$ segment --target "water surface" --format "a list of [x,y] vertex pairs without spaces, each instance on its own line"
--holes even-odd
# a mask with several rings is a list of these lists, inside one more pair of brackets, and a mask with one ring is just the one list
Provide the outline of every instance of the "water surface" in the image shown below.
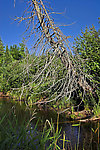
[[[83,150],[83,146],[84,148],[84,150],[99,150],[98,145],[98,138],[97,133],[98,133],[96,129],[98,128],[98,124],[97,122],[81,123],[81,124],[78,122],[70,122],[63,116],[59,116],[59,131],[61,127],[62,128],[61,133],[61,135],[60,139],[63,139],[64,134],[65,135],[65,139],[69,141],[66,141],[65,144],[65,148],[69,150],[71,149],[69,148],[70,146],[72,150],[75,150],[75,145],[78,149],[79,150]],[[34,128],[36,122],[40,117],[40,122],[38,128],[39,130],[43,127],[45,122],[48,118],[49,121],[51,121],[51,118],[54,123],[55,128],[56,130],[57,114],[53,111],[49,110],[43,111],[45,110],[40,110],[36,107],[30,109],[23,104],[20,106],[18,102],[13,102],[10,100],[6,98],[0,98],[0,118],[2,118],[5,114],[9,114],[9,119],[11,119],[10,113],[13,112],[13,114],[17,117],[19,125],[23,123],[23,122],[28,120],[31,118],[32,114],[36,108],[37,115],[36,113],[36,118],[31,122],[31,126]],[[58,143],[61,148],[62,146],[62,140],[59,140]],[[93,131],[94,129],[94,133]],[[78,125],[79,124],[81,125]]]

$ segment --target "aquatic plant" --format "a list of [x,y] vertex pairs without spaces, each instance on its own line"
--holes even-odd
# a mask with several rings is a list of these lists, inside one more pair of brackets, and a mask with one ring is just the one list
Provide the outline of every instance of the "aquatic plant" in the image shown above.
[[[60,136],[60,131],[59,133],[57,128],[56,132],[54,128],[52,121],[51,124],[47,119],[44,126],[42,130],[40,130],[38,129],[38,125],[39,119],[37,122],[34,126],[31,123],[32,119],[28,120],[29,121],[25,121],[20,125],[18,124],[18,120],[12,111],[12,114],[10,114],[14,117],[11,119],[10,120],[7,114],[3,116],[0,122],[0,150],[9,149],[15,149],[13,150],[21,149],[30,150],[28,149],[45,150],[53,150],[55,147],[55,150],[59,149],[59,147],[56,142]],[[48,126],[49,124],[49,128]]]

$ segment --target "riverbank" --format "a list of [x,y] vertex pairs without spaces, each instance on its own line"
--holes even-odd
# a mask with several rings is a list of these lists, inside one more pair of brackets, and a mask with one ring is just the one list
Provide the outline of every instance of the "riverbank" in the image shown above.
[[74,121],[83,122],[90,122],[99,121],[100,119],[100,114],[96,115],[94,113],[92,109],[92,111],[88,110],[89,111],[85,110],[81,110],[83,111],[73,112],[74,113],[68,112],[66,116],[67,117],[69,118],[70,116]]
[[[67,114],[63,113],[59,115],[57,115],[57,111],[48,107],[44,109],[42,106],[40,109],[38,105],[36,108],[34,106],[30,108],[30,107],[24,105],[20,105],[20,103],[13,100],[13,101],[7,98],[2,98],[4,99],[0,99],[0,102],[2,107],[0,107],[0,112],[1,124],[0,133],[2,133],[1,144],[0,146],[2,146],[4,142],[8,140],[8,144],[7,142],[6,145],[11,147],[16,145],[16,149],[20,147],[21,150],[24,147],[26,150],[29,143],[30,141],[30,146],[32,150],[33,149],[42,149],[41,147],[37,148],[38,147],[35,148],[31,147],[32,143],[35,145],[32,145],[33,147],[40,145],[37,143],[35,143],[35,139],[36,141],[40,136],[44,137],[44,130],[47,124],[47,129],[46,136],[49,132],[53,131],[54,135],[53,138],[49,133],[49,137],[47,137],[47,141],[43,142],[45,138],[41,139],[42,138],[38,139],[41,140],[39,142],[44,144],[46,146],[47,143],[52,137],[52,141],[49,142],[54,142],[54,138],[55,140],[55,145],[57,140],[56,135],[58,138],[58,133],[59,135],[58,141],[59,143],[59,149],[63,147],[62,145],[64,142],[64,146],[67,150],[68,145],[71,149],[75,150],[76,148],[76,143],[78,146],[77,150],[90,150],[92,144],[93,149],[97,149],[98,141],[96,136],[97,132],[98,124],[97,122],[89,122],[81,123],[76,119],[78,118],[72,119],[74,118],[67,118]],[[77,115],[83,114],[81,113],[85,114],[88,112],[82,111],[78,112],[72,112]],[[91,136],[92,132],[92,128],[95,132],[93,137]],[[26,140],[27,134],[29,137],[28,136],[29,141]],[[21,129],[17,131],[16,129],[19,129],[19,125]],[[32,135],[36,135],[37,132],[38,135],[35,137]],[[72,113],[68,116],[70,117]],[[89,144],[91,145],[87,144],[87,140]],[[14,138],[10,138],[8,137],[13,137]],[[24,141],[24,146],[23,143],[23,139]],[[38,123],[37,125],[37,121],[39,121]],[[12,143],[13,145],[9,144]]]
[[[92,109],[92,111],[90,110],[81,110],[83,111],[72,112],[74,113],[70,112],[72,111],[64,112],[62,116],[63,116],[67,119],[71,121],[87,122],[94,121],[99,121],[100,119],[100,115],[96,116],[94,114]],[[44,107],[41,106],[37,107],[39,111],[43,110],[46,114],[49,109],[49,113],[51,110],[51,112],[55,111],[55,113],[59,113],[59,111],[57,111],[52,108],[46,107],[44,110]],[[9,94],[5,94],[2,92],[0,92],[0,96],[1,100],[3,98],[10,98]],[[21,101],[19,100],[13,100],[19,102]]]
[[9,94],[5,94],[2,92],[0,92],[0,98],[6,97],[10,97]]

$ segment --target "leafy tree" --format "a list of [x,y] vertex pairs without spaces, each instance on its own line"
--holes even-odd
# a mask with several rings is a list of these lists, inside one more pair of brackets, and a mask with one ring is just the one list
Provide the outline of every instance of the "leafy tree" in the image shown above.
[[25,45],[23,43],[19,43],[20,47],[20,52],[21,58],[24,58],[25,56]]
[[[84,32],[82,31],[81,30],[81,35],[75,38],[74,47],[74,54],[75,54],[74,58],[77,59],[77,63],[79,63],[81,68],[86,75],[87,77],[86,79],[87,81],[92,87],[90,91],[91,92],[85,91],[85,92],[87,95],[87,97],[84,97],[83,104],[82,104],[85,108],[91,106],[91,107],[95,105],[95,103],[97,103],[99,102],[100,86],[100,38],[99,31],[96,30],[94,26],[91,26],[93,27],[86,28]],[[82,92],[78,91],[79,99],[76,101],[80,101],[82,97],[81,97],[80,93]],[[90,83],[89,79],[88,81],[88,76],[90,76],[92,82]],[[77,58],[78,55],[78,60]],[[79,58],[80,55],[80,60]]]
[[2,42],[0,38],[0,91],[2,91],[6,93],[6,92],[10,90],[10,88],[19,87],[22,85],[24,79],[26,83],[26,79],[27,81],[26,74],[24,78],[24,74],[20,75],[23,69],[25,64],[23,60],[25,56],[25,51],[24,53],[25,45],[23,43],[19,43],[20,47],[19,47],[16,45],[11,46],[9,50],[8,45],[7,45],[5,50]]
[[14,60],[19,60],[21,57],[21,55],[19,51],[19,47],[16,46],[18,45],[12,45],[14,46],[10,46],[10,52]]
[[0,68],[2,66],[4,55],[4,50],[5,52],[4,48],[1,38],[0,39]]
[[10,53],[12,56],[14,60],[20,60],[25,57],[25,45],[23,43],[19,43],[20,47],[19,47],[16,45],[10,46]]
[[5,61],[6,67],[8,63],[12,62],[12,58],[13,59],[11,54],[10,53],[9,48],[8,50],[8,45],[6,46],[5,57]]
[[4,79],[4,75],[5,67],[4,60],[5,56],[5,52],[3,44],[1,38],[0,39],[0,91],[3,91],[3,87],[5,87],[3,85],[4,81],[3,83]]
[[81,35],[75,39],[74,54],[78,53],[82,59],[84,66],[83,64],[83,68],[85,68],[85,72],[91,75],[95,82],[100,83],[100,38],[98,30],[97,32],[94,26],[90,27],[89,30],[86,26],[85,32],[81,31],[82,35]]

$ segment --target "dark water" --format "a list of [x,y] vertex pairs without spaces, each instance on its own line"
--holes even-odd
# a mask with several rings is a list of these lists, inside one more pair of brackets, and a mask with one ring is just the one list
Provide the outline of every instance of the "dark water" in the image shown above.
[[[65,134],[65,139],[67,140],[65,143],[65,148],[69,150],[75,150],[75,146],[76,148],[76,150],[83,150],[84,147],[84,150],[99,150],[100,147],[98,145],[98,130],[96,130],[98,127],[98,122],[83,123],[79,124],[79,122],[70,122],[63,116],[59,116],[59,129],[62,128],[61,132],[61,136],[60,139],[63,139],[63,138]],[[51,111],[47,110],[49,111],[38,110],[37,108],[33,108],[30,109],[23,104],[20,106],[18,103],[12,102],[8,99],[6,98],[1,99],[0,97],[0,118],[6,114],[10,114],[10,112],[14,112],[12,113],[17,117],[19,125],[24,121],[26,121],[30,119],[30,117],[34,111],[36,109],[37,112],[36,117],[32,123],[31,124],[33,128],[38,118],[40,118],[41,122],[39,124],[39,130],[44,124],[46,119],[48,119],[50,122],[52,118],[52,120],[55,126],[55,130],[56,129],[57,115],[55,112]],[[61,147],[63,147],[62,143],[64,143],[60,140],[59,139],[58,144]],[[94,130],[95,132],[92,131]]]

